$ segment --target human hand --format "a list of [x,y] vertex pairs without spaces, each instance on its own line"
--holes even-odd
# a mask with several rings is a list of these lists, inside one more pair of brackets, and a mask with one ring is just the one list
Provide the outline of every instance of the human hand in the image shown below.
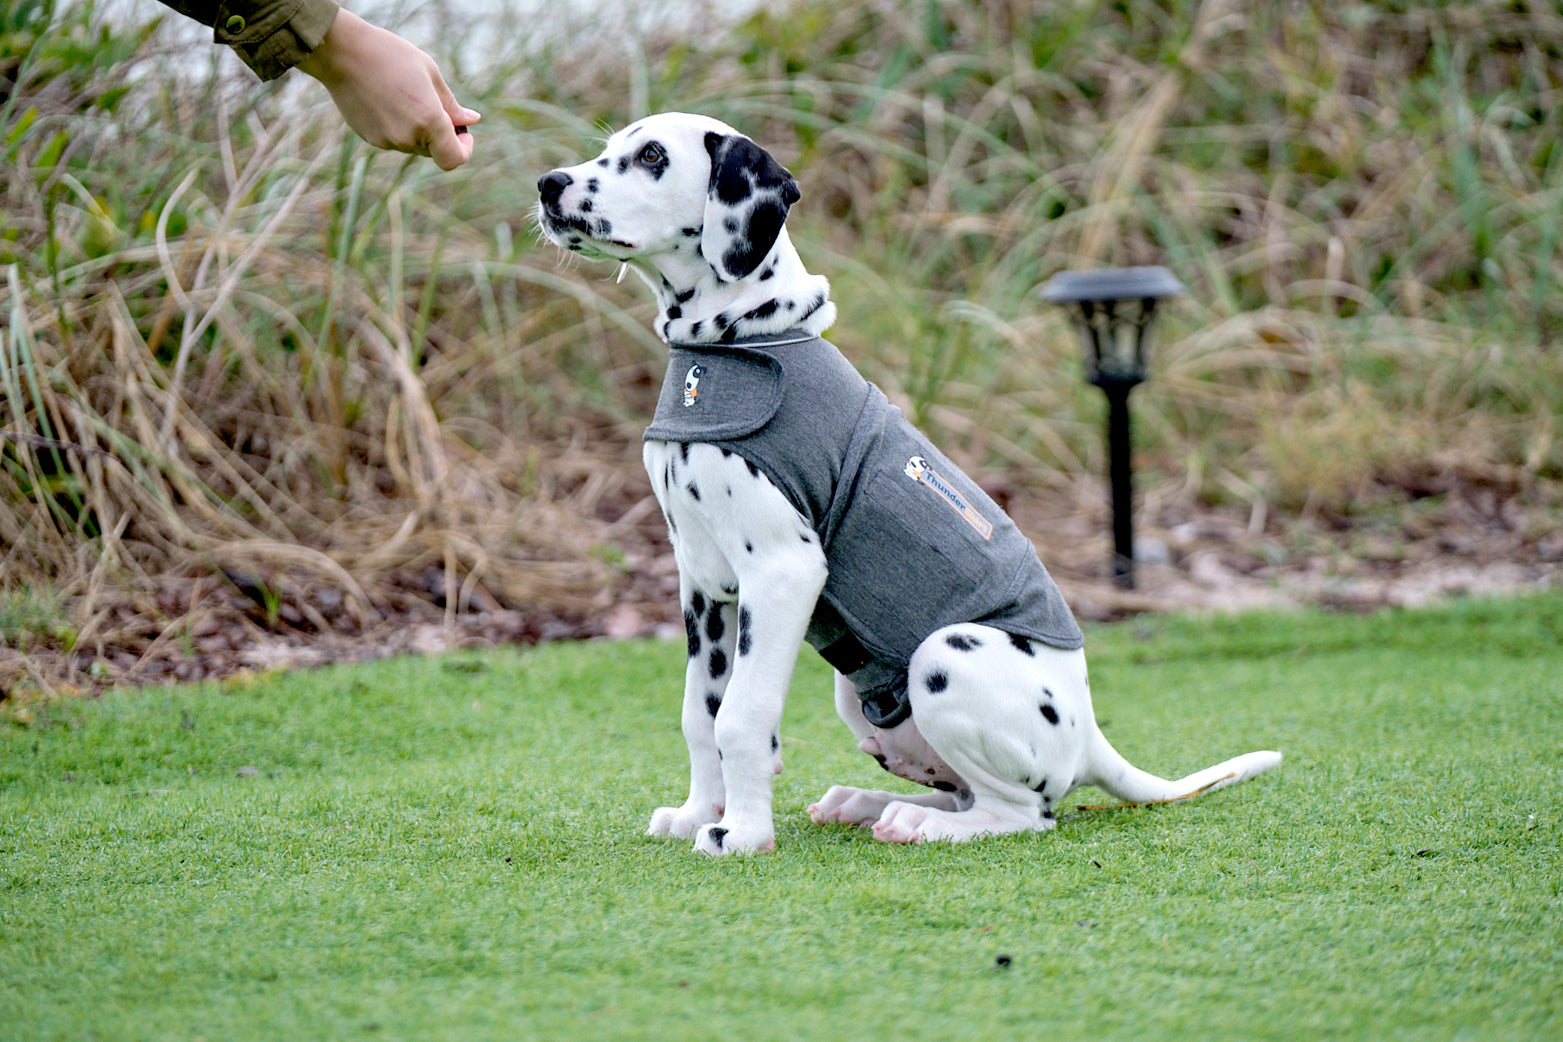
[[466,128],[480,118],[480,114],[458,104],[433,59],[414,45],[394,33],[371,24],[344,9],[338,12],[323,40],[297,67],[323,83],[346,122],[363,139],[374,146],[431,157],[443,171],[465,164],[473,152],[473,138]]

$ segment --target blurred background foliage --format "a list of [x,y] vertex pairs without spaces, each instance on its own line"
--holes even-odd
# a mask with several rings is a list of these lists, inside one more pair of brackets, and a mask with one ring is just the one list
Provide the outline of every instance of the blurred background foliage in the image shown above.
[[1555,345],[1563,320],[1563,14],[1546,2],[1245,4],[1230,0],[793,0],[737,16],[680,4],[678,17],[605,34],[603,9],[502,9],[480,16],[425,5],[405,32],[440,59],[462,100],[484,112],[473,162],[455,173],[370,149],[345,134],[320,89],[296,74],[266,87],[209,45],[158,26],[178,19],[150,1],[111,21],[92,1],[5,0],[0,17],[0,631],[16,649],[56,653],[78,670],[125,676],[203,632],[234,592],[253,601],[252,626],[352,631],[405,608],[452,617],[492,607],[592,619],[610,606],[660,524],[638,467],[638,439],[662,373],[647,294],[612,271],[565,261],[538,239],[530,218],[538,174],[593,153],[606,131],[656,109],[700,110],[748,132],[794,171],[804,190],[788,224],[808,266],[831,277],[840,315],[830,337],[945,447],[1016,495],[1098,501],[1100,401],[1081,381],[1075,336],[1036,291],[1056,271],[1100,265],[1167,264],[1190,289],[1159,321],[1152,382],[1136,396],[1139,467],[1156,500],[1246,511],[1259,527],[1394,514],[1471,481],[1547,498],[1563,474],[1563,362]]

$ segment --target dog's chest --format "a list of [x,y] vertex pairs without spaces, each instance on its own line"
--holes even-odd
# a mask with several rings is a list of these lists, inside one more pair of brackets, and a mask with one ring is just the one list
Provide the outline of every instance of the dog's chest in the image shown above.
[[681,443],[653,440],[645,442],[644,461],[654,492],[664,514],[680,571],[693,586],[713,596],[736,596],[744,577],[775,566],[779,558],[805,555],[811,562],[824,560],[815,533],[787,499],[760,470],[737,453],[706,443]]

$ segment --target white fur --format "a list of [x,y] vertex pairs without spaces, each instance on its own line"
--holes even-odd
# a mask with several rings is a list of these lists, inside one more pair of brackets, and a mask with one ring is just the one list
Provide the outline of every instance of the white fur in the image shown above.
[[[935,631],[918,647],[908,667],[912,718],[889,730],[868,725],[849,680],[836,675],[836,709],[863,749],[893,774],[936,790],[920,796],[836,786],[808,809],[812,820],[866,826],[882,841],[965,840],[982,835],[1052,828],[1059,800],[1079,785],[1097,785],[1124,801],[1161,802],[1188,798],[1253,777],[1281,762],[1279,752],[1252,752],[1171,782],[1138,770],[1112,748],[1095,722],[1083,652],[1054,649],[973,622]],[[740,457],[710,445],[649,441],[643,456],[675,550],[689,642],[682,724],[691,764],[689,793],[682,805],[655,810],[648,832],[694,840],[696,849],[713,855],[773,848],[772,777],[781,769],[778,727],[796,658],[829,564],[811,527],[773,485]],[[835,318],[825,278],[807,273],[779,222],[798,195],[795,182],[773,159],[727,125],[703,116],[667,113],[646,118],[611,136],[600,157],[540,178],[539,223],[552,242],[585,256],[627,263],[658,295],[657,333],[667,341],[708,343],[799,328],[818,334]]]

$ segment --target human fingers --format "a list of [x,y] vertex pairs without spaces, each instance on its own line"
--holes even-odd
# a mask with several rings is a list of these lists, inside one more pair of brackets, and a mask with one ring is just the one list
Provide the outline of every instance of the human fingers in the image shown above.
[[466,125],[456,126],[448,124],[435,130],[429,141],[428,154],[442,170],[451,170],[465,163],[471,156],[474,146],[473,138]]
[[436,66],[430,69],[432,86],[443,111],[449,121],[448,127],[438,127],[430,141],[430,155],[443,170],[450,170],[466,162],[471,156],[475,143],[469,129],[470,125],[481,119],[480,113],[461,105],[456,99]]

